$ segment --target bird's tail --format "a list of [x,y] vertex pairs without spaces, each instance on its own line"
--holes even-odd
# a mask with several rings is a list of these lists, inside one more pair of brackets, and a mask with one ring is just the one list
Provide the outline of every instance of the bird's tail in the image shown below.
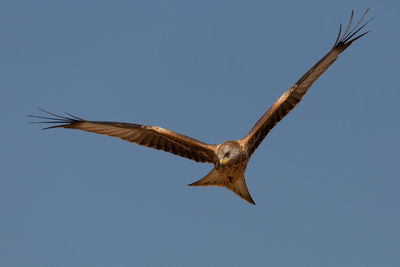
[[214,168],[210,173],[203,178],[189,185],[190,186],[215,186],[224,187],[230,190],[236,194],[243,199],[247,201],[252,204],[255,204],[247,188],[245,180],[244,175],[237,177],[226,177],[221,173]]

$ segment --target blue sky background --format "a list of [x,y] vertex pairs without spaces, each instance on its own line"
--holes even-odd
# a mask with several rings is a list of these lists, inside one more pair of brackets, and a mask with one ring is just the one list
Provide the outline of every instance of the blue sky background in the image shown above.
[[[400,234],[399,115],[400,1],[98,1],[3,1],[0,5],[0,111],[1,116],[0,241],[0,266],[281,266],[400,266]],[[41,107],[57,113],[68,112],[88,119],[142,123],[164,127],[210,143],[242,138],[272,103],[332,47],[340,23],[347,24],[352,7],[358,18],[366,7],[371,7],[370,16],[377,16],[369,26],[372,32],[350,47],[314,85],[300,104],[271,132],[250,161],[246,173],[248,187],[257,205],[253,207],[224,188],[194,188],[185,186],[207,174],[213,165],[200,164],[166,153],[142,147],[105,136],[70,130],[41,131],[40,125],[32,125],[26,114],[41,114],[36,108]]]

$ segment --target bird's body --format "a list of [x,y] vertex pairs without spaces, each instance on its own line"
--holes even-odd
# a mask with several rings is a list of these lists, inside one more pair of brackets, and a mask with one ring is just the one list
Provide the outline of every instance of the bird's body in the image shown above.
[[218,186],[225,187],[237,194],[242,198],[253,204],[255,204],[251,196],[248,191],[247,186],[245,182],[244,175],[248,162],[251,156],[248,152],[247,147],[239,140],[229,140],[231,141],[226,141],[220,144],[217,149],[217,159],[214,163],[214,167],[208,175],[201,179],[189,185],[192,186]]
[[365,35],[369,31],[356,35],[370,20],[358,27],[368,12],[368,8],[357,24],[350,30],[353,17],[353,11],[349,23],[343,35],[341,35],[341,26],[335,43],[331,50],[274,103],[256,123],[247,136],[240,140],[226,141],[217,145],[207,144],[192,138],[160,127],[126,123],[98,121],[88,121],[69,114],[69,117],[62,116],[40,109],[53,117],[31,116],[37,118],[50,120],[39,123],[55,123],[56,125],[44,129],[56,128],[60,127],[81,130],[120,138],[127,141],[172,153],[192,160],[214,164],[214,168],[203,178],[189,185],[192,186],[217,186],[226,187],[250,203],[255,204],[248,191],[244,176],[247,164],[254,152],[272,128],[298,104],[311,86],[329,67],[337,58],[339,54],[352,44],[356,40]]

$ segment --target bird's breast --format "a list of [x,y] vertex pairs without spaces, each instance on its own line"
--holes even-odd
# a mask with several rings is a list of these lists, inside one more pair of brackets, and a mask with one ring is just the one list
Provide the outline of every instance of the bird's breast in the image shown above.
[[243,175],[244,172],[246,168],[247,162],[239,162],[241,163],[233,164],[227,164],[223,166],[222,165],[216,166],[217,170],[222,174],[227,177],[237,177]]

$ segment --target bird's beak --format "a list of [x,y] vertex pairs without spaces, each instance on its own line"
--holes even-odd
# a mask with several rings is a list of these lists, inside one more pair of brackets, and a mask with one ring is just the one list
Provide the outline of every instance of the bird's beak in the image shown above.
[[226,162],[230,159],[228,158],[223,158],[221,159],[220,160],[220,165],[222,165],[222,166],[226,164]]

